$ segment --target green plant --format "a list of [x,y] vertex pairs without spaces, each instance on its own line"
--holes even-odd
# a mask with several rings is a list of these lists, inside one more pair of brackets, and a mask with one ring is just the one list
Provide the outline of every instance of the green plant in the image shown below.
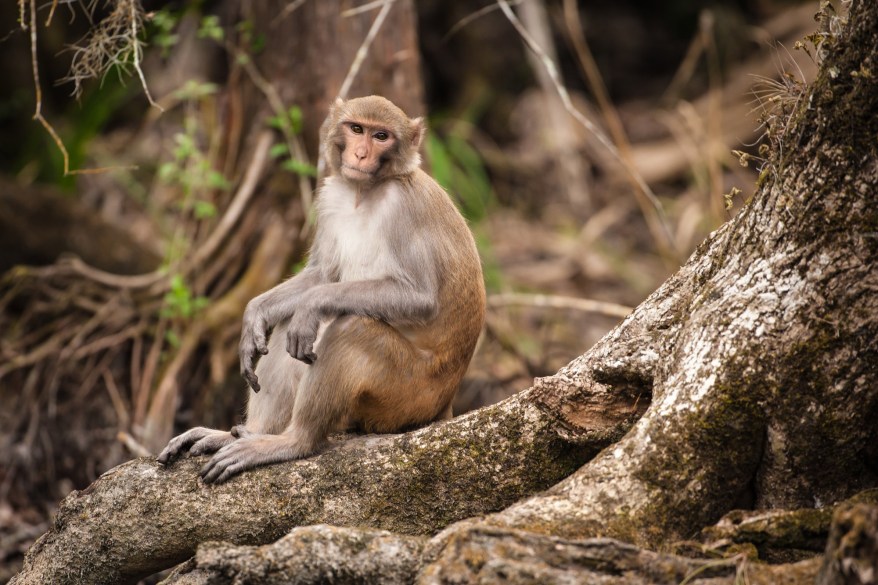
[[426,150],[433,176],[455,199],[463,214],[470,221],[477,222],[484,218],[495,198],[491,184],[480,156],[472,146],[459,135],[450,134],[444,140],[435,133],[428,135]]
[[490,241],[484,229],[479,225],[485,218],[495,202],[495,196],[487,172],[480,156],[464,137],[456,133],[450,133],[445,139],[435,132],[428,135],[426,151],[431,168],[431,173],[438,183],[449,192],[463,214],[471,224],[482,261],[486,288],[490,291],[501,290],[503,284],[502,273],[498,263],[494,257]]
[[[268,118],[267,122],[269,126],[282,131],[285,136],[295,136],[301,134],[303,127],[303,116],[301,108],[295,105],[282,112]],[[273,158],[287,158],[281,164],[282,168],[293,173],[309,177],[317,177],[317,168],[309,163],[297,159],[292,156],[289,145],[285,143],[278,143],[271,148],[270,153]]]
[[172,277],[170,283],[170,290],[165,294],[161,311],[161,316],[172,319],[188,319],[192,317],[199,311],[208,306],[210,300],[206,297],[200,296],[194,296],[191,290],[184,280],[182,275],[177,274]]
[[[214,169],[212,158],[209,154],[203,151],[199,144],[200,127],[194,115],[186,115],[183,126],[184,131],[176,134],[174,138],[175,146],[172,152],[173,159],[160,165],[158,175],[163,182],[180,186],[183,194],[178,206],[185,211],[191,211],[197,219],[206,219],[216,215],[216,206],[203,196],[211,190],[227,190],[232,186],[222,173]],[[194,101],[207,98],[217,92],[217,87],[213,84],[190,81],[174,94],[181,100]]]
[[160,48],[162,57],[166,57],[170,54],[170,50],[179,42],[179,35],[175,32],[181,16],[167,8],[163,8],[152,13],[149,21],[148,34],[151,44]]

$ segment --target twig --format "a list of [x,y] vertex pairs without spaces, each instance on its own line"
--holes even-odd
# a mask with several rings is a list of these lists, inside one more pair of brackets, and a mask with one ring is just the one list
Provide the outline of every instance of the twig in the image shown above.
[[[475,20],[500,8],[497,4],[490,4],[466,16],[460,20],[443,36],[442,41],[444,43],[458,32]],[[509,5],[517,5],[519,4],[524,0],[511,0]]]
[[[272,84],[267,81],[252,61],[252,59],[232,45],[228,44],[227,49],[234,54],[254,84],[266,97],[270,106],[277,116],[286,117],[286,109],[280,96]],[[304,161],[308,160],[307,154],[300,138],[289,129],[288,125],[284,124],[281,129],[284,134],[291,156],[297,160]],[[306,217],[308,216],[312,203],[312,186],[306,175],[298,174],[298,182]]]
[[[649,203],[640,206],[645,210],[644,216],[657,244],[675,260],[679,260],[675,247],[673,238],[661,205],[655,195],[634,166],[621,155],[619,151],[600,129],[590,120],[574,107],[568,92],[560,78],[556,65],[533,39],[512,10],[507,0],[496,0],[504,14],[522,38],[529,49],[539,57],[555,87],[567,112],[599,141],[602,146],[621,164],[637,187],[635,194],[638,198],[643,197]],[[645,211],[651,209],[650,213]]]
[[154,331],[153,342],[145,360],[139,388],[132,389],[137,393],[133,398],[134,406],[134,416],[133,421],[134,425],[141,425],[146,416],[149,402],[153,379],[159,367],[159,361],[162,356],[168,322],[167,318],[161,317]]
[[130,422],[130,408],[126,403],[110,371],[106,368],[102,373],[104,383],[109,395],[117,417],[119,427],[123,428],[127,428]]
[[340,15],[344,18],[346,18],[370,11],[379,7],[385,4],[386,0],[374,0],[371,2],[369,2],[360,6],[343,11]]
[[586,41],[580,16],[575,0],[564,0],[563,7],[565,22],[569,37],[593,95],[599,106],[606,122],[611,136],[621,155],[631,162],[631,146],[618,113],[613,105],[592,53]]
[[306,0],[294,0],[287,5],[280,13],[276,19],[272,23],[271,28],[275,27],[280,22],[287,17],[301,6],[303,5]]
[[264,169],[272,142],[272,131],[265,130],[258,136],[255,150],[242,182],[223,216],[220,221],[207,239],[185,263],[189,266],[198,266],[202,264],[212,255],[234,226],[253,194]]
[[101,270],[93,267],[76,257],[70,257],[59,262],[59,265],[65,265],[75,272],[92,280],[111,287],[131,289],[146,288],[167,277],[166,270],[160,269],[146,274],[128,276],[124,275],[119,275]]
[[117,433],[117,439],[133,454],[138,457],[148,457],[153,455],[153,454],[128,433],[121,431]]
[[59,0],[53,0],[50,9],[45,25],[46,27],[50,26],[54,14],[59,2]]
[[712,213],[715,221],[721,221],[724,212],[721,162],[717,154],[719,146],[724,154],[727,148],[722,139],[722,95],[723,91],[721,75],[721,65],[715,35],[715,16],[712,11],[705,9],[700,13],[699,24],[701,34],[705,36],[705,44],[707,48],[707,64],[709,88],[707,105],[708,105],[706,128],[706,164],[708,176],[708,208]]
[[384,4],[381,10],[375,19],[363,42],[359,48],[338,93],[338,98],[345,99],[362,64],[368,54],[369,49],[374,39],[381,27],[395,0],[384,0]]
[[75,330],[61,330],[28,354],[18,356],[0,366],[0,379],[15,370],[35,364],[50,356],[58,353],[63,347],[67,340],[75,334]]
[[[681,62],[659,101],[665,104],[672,104],[676,102],[683,87],[693,77],[699,59],[705,48],[705,36],[700,27],[693,37]],[[699,27],[704,26],[704,22],[701,18],[699,21]]]
[[[41,115],[42,98],[37,53],[37,14],[35,0],[30,0],[30,15],[29,24],[30,30],[31,60],[35,90],[35,111],[33,119],[38,121],[46,130],[50,135],[62,154],[63,158],[64,175],[67,176],[69,172],[69,155],[64,145],[59,136],[50,123]],[[22,2],[22,23],[24,23],[23,16],[24,15]]]
[[130,338],[132,338],[143,332],[144,328],[143,323],[138,323],[127,328],[119,333],[109,336],[100,338],[90,343],[79,348],[72,354],[71,359],[77,361],[85,357],[105,349],[116,346]]
[[137,72],[145,94],[150,104],[158,109],[159,111],[164,112],[164,108],[154,101],[149,90],[140,64],[142,48],[138,38],[138,28],[137,28],[139,16],[137,12],[137,0],[130,0],[131,39],[133,51],[134,68]]
[[500,293],[488,297],[487,304],[489,308],[496,308],[510,306],[528,306],[545,308],[568,309],[573,309],[581,311],[598,313],[613,317],[625,318],[632,312],[633,308],[615,303],[572,297],[537,294],[515,293]]

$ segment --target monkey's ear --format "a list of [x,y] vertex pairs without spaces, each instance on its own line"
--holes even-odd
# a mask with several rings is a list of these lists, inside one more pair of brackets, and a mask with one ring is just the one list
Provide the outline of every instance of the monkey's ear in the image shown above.
[[345,101],[340,97],[336,97],[336,98],[333,103],[333,107],[339,107],[344,105]]
[[410,120],[410,135],[413,147],[416,149],[420,148],[422,142],[425,136],[427,130],[425,120],[421,117]]

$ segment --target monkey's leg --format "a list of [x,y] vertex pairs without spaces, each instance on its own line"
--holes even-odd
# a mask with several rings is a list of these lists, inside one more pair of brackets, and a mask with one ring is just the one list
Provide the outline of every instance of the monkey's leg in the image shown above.
[[206,483],[220,483],[240,472],[258,466],[301,458],[315,453],[328,435],[347,419],[370,431],[391,432],[431,421],[445,413],[452,398],[457,381],[430,374],[429,357],[412,345],[405,337],[385,323],[369,318],[350,315],[338,318],[327,327],[317,351],[318,357],[301,380],[294,404],[291,423],[281,435],[264,434],[245,436],[221,449],[201,471]]
[[269,340],[268,346],[269,352],[259,360],[255,371],[260,382],[261,390],[257,393],[250,390],[248,402],[246,422],[243,426],[252,434],[280,434],[289,426],[300,381],[309,367],[287,354],[285,343],[287,322],[277,326]]
[[213,453],[243,437],[264,433],[281,433],[289,424],[298,383],[307,366],[287,355],[282,342],[285,338],[283,325],[278,327],[279,334],[272,336],[269,342],[269,353],[261,359],[256,368],[263,389],[258,393],[250,391],[246,424],[242,428],[236,427],[229,432],[199,427],[194,428],[172,439],[159,456],[158,461],[164,465],[187,453],[192,456]]

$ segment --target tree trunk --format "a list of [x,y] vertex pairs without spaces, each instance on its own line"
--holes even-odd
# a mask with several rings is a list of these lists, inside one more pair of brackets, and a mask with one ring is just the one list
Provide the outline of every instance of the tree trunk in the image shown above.
[[[532,473],[551,481],[617,432],[621,423],[649,406],[627,435],[555,486],[492,515],[452,525],[424,545],[418,579],[424,582],[459,582],[482,575],[488,581],[559,582],[571,574],[587,580],[596,571],[616,576],[630,573],[645,583],[677,582],[682,575],[731,583],[744,561],[732,558],[724,569],[643,551],[605,538],[664,548],[693,536],[734,508],[820,508],[878,483],[878,213],[874,204],[878,177],[878,85],[873,81],[878,57],[878,3],[854,1],[850,21],[840,37],[828,32],[820,49],[827,51],[817,80],[808,94],[783,96],[797,106],[793,117],[773,130],[774,149],[752,202],[697,250],[684,267],[593,348],[552,377],[538,380],[533,390],[453,422],[393,438],[359,439],[311,460],[269,467],[210,489],[198,483],[192,462],[159,474],[149,462],[129,463],[64,502],[56,526],[33,547],[15,583],[70,582],[72,571],[83,572],[95,583],[140,574],[190,555],[197,542],[218,538],[241,543],[271,542],[294,524],[332,522],[425,535],[465,516],[489,511],[539,487]],[[849,567],[873,570],[851,539],[875,547],[874,506],[858,507],[839,527],[821,574],[825,582],[854,582]],[[335,563],[325,549],[354,552],[350,542],[373,542],[377,535],[356,527],[342,533],[310,540],[315,563]],[[759,567],[753,582],[812,581],[822,565],[814,559],[780,569]],[[116,524],[113,506],[123,503],[136,524]],[[421,449],[421,468],[396,449]],[[205,550],[197,561],[214,566],[222,565]],[[219,569],[216,582],[232,581]]]
[[[873,63],[878,62],[878,4],[856,2],[845,37],[828,37],[830,52],[809,95],[786,96],[797,101],[797,111],[776,134],[775,151],[763,170],[764,180],[750,204],[700,246],[684,267],[593,349],[566,368],[586,385],[636,383],[653,391],[653,405],[621,442],[548,492],[508,509],[493,519],[499,524],[570,536],[610,535],[647,546],[689,537],[733,507],[817,507],[840,500],[878,482],[878,268],[878,209],[873,205],[878,184],[878,116],[878,85],[871,81]],[[580,400],[572,387],[560,404],[555,393],[546,404],[556,411],[573,411]],[[564,419],[574,429],[583,425],[569,414]]]

